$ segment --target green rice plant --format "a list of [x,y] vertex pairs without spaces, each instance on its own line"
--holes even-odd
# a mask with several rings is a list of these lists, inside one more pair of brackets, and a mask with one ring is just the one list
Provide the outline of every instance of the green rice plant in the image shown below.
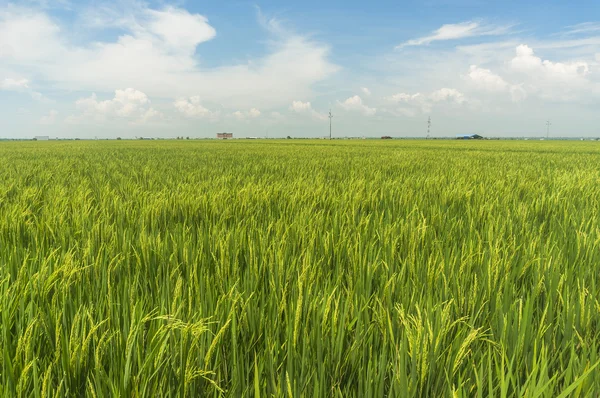
[[4,142],[0,149],[0,394],[9,397],[144,397],[243,396],[282,397],[584,397],[600,395],[600,194],[600,148],[595,142],[343,141],[258,141]]

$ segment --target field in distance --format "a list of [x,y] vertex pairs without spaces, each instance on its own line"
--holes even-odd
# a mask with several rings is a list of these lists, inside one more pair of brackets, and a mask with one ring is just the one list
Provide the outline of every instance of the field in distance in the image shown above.
[[236,141],[136,141],[8,142],[0,144],[0,395],[7,396],[172,397],[176,396],[359,397],[381,396],[400,397],[586,397],[600,394],[600,148],[599,142],[411,141],[240,140]]

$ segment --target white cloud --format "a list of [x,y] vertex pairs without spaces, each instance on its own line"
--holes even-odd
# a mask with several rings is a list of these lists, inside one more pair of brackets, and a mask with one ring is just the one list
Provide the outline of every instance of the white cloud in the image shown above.
[[234,108],[273,107],[289,104],[294,98],[313,96],[312,85],[327,78],[337,71],[338,67],[329,61],[329,47],[312,39],[277,28],[272,24],[265,25],[272,40],[268,41],[267,56],[211,67],[202,67],[195,52],[202,56],[203,43],[215,37],[215,30],[204,16],[173,7],[155,10],[137,3],[136,7],[119,15],[99,15],[96,28],[103,30],[116,26],[123,33],[117,38],[83,45],[72,38],[76,35],[41,11],[14,7],[0,13],[0,63],[16,71],[26,69],[55,89],[101,92],[110,92],[116,87],[133,86],[153,97],[170,98],[188,98],[198,94],[204,99]]
[[509,93],[513,102],[518,102],[523,100],[526,98],[527,94],[524,88],[520,85],[509,84],[500,76],[487,69],[481,68],[476,65],[471,65],[469,70],[468,79],[478,90],[494,93]]
[[386,98],[389,101],[393,103],[400,103],[410,106],[411,108],[402,107],[397,109],[398,112],[406,116],[414,116],[417,114],[417,110],[423,113],[430,113],[435,105],[441,105],[445,104],[452,105],[463,105],[467,103],[467,99],[463,93],[455,89],[449,88],[444,88],[434,91],[427,95],[420,93],[410,94],[402,93],[395,94]]
[[67,123],[83,123],[89,121],[101,122],[118,119],[126,119],[133,123],[143,123],[161,115],[161,113],[150,107],[150,101],[145,93],[132,88],[128,88],[123,90],[116,90],[113,98],[109,100],[100,101],[94,92],[90,97],[78,99],[75,103],[76,108],[80,111],[80,115],[73,115],[66,118]]
[[162,112],[158,111],[153,108],[149,108],[144,112],[142,114],[134,123],[139,124],[146,124],[157,120],[161,120],[164,119],[164,115]]
[[409,103],[407,102],[412,102],[422,97],[422,93],[411,94],[403,93],[399,93],[391,96],[387,98],[389,101],[396,102],[404,102]]
[[347,99],[343,102],[338,103],[347,111],[356,111],[361,113],[366,116],[372,116],[376,114],[377,110],[376,108],[371,108],[364,104],[361,97],[356,95]]
[[511,26],[501,26],[487,25],[474,21],[465,22],[454,24],[444,24],[430,35],[415,39],[410,40],[396,47],[401,48],[408,46],[414,46],[427,45],[433,42],[438,41],[456,40],[470,37],[500,35],[509,33]]
[[310,102],[294,101],[293,101],[291,107],[290,105],[290,110],[292,110],[298,113],[302,113],[307,111],[312,110],[312,106]]
[[431,93],[430,97],[433,102],[451,102],[459,104],[463,104],[466,100],[464,95],[459,90],[447,88],[443,88],[438,90]]
[[487,91],[496,92],[503,92],[508,90],[509,84],[501,77],[488,69],[481,68],[476,65],[471,65],[468,76],[471,81],[479,88]]
[[208,22],[206,17],[196,14],[191,14],[185,10],[169,7],[161,11],[148,9],[144,11],[149,17],[149,22],[147,26],[147,30],[160,37],[167,46],[174,49],[181,49],[193,53],[197,45],[203,42],[213,39],[216,35],[216,31]]
[[565,32],[562,33],[565,35],[571,35],[586,34],[600,32],[600,23],[596,22],[586,22],[567,27]]
[[316,111],[312,107],[311,102],[293,101],[289,109],[294,112],[300,114],[306,114],[317,120],[323,120],[327,119],[327,116]]
[[555,62],[548,60],[543,60],[537,56],[532,48],[523,44],[516,47],[516,56],[511,60],[509,65],[512,71],[523,77],[526,81],[527,91],[537,93],[541,98],[565,101],[579,100],[598,92],[598,84],[590,80],[590,67],[588,62],[582,61],[560,62]]
[[513,69],[519,71],[539,73],[540,72],[552,78],[563,80],[569,80],[578,79],[586,76],[589,72],[589,65],[587,62],[579,61],[567,63],[554,62],[547,60],[543,60],[535,55],[533,49],[526,45],[519,45],[516,50],[516,57],[512,59],[510,64]]
[[29,85],[29,81],[26,79],[21,79],[5,78],[4,80],[0,81],[0,90],[4,90],[11,91],[11,90],[18,91],[23,89],[27,89],[29,88],[28,83]]
[[523,87],[522,85],[511,85],[509,89],[510,94],[513,102],[519,102],[525,100],[527,97],[527,92]]
[[0,58],[2,62],[19,65],[30,64],[43,59],[51,61],[53,57],[61,55],[61,41],[58,36],[60,29],[46,14],[24,8],[10,6],[4,9],[0,9]]
[[[426,96],[420,93],[411,94],[403,93],[398,93],[386,98],[389,101],[395,103],[403,103],[414,107],[419,109],[423,113],[431,113],[432,107],[431,100]],[[413,109],[405,108],[398,108],[399,112],[406,116],[413,116],[417,112]]]
[[32,90],[30,86],[30,80],[23,78],[6,78],[0,81],[0,91],[11,91],[15,92],[28,93],[34,100],[42,102],[51,102],[39,92]]
[[181,98],[175,101],[173,105],[179,112],[183,114],[187,117],[200,118],[205,118],[213,120],[219,118],[219,111],[215,112],[208,109],[204,107],[201,103],[200,96],[193,96],[189,98]]
[[371,96],[372,93],[371,92],[369,89],[369,88],[364,87],[360,89],[362,90],[361,91],[367,96]]
[[130,88],[123,90],[116,90],[114,98],[110,100],[98,101],[95,92],[90,98],[83,98],[76,101],[76,107],[84,113],[89,115],[112,116],[127,117],[139,112],[142,107],[149,103],[147,95],[140,91]]
[[58,112],[55,110],[51,110],[47,115],[43,116],[40,120],[40,124],[45,125],[51,125],[55,123]]
[[258,109],[254,108],[253,108],[248,111],[237,111],[232,114],[233,116],[239,120],[245,120],[258,118],[261,114],[261,113]]
[[43,101],[47,100],[41,93],[34,91],[31,92],[31,97],[36,100],[39,101]]

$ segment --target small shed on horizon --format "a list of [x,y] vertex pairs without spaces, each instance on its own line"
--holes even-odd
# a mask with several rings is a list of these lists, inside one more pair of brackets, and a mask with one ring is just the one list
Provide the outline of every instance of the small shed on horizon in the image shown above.
[[477,134],[460,134],[455,138],[460,139],[482,139],[485,138]]

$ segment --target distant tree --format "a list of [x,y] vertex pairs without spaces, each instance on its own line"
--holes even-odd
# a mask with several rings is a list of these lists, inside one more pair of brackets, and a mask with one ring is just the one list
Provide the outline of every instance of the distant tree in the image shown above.
[[191,138],[189,136],[185,138],[188,140]]
[[37,141],[37,137],[36,139],[34,136],[33,141]]
[[287,139],[291,139],[291,135],[290,137],[288,134]]
[[121,140],[121,137],[117,137],[117,140]]

